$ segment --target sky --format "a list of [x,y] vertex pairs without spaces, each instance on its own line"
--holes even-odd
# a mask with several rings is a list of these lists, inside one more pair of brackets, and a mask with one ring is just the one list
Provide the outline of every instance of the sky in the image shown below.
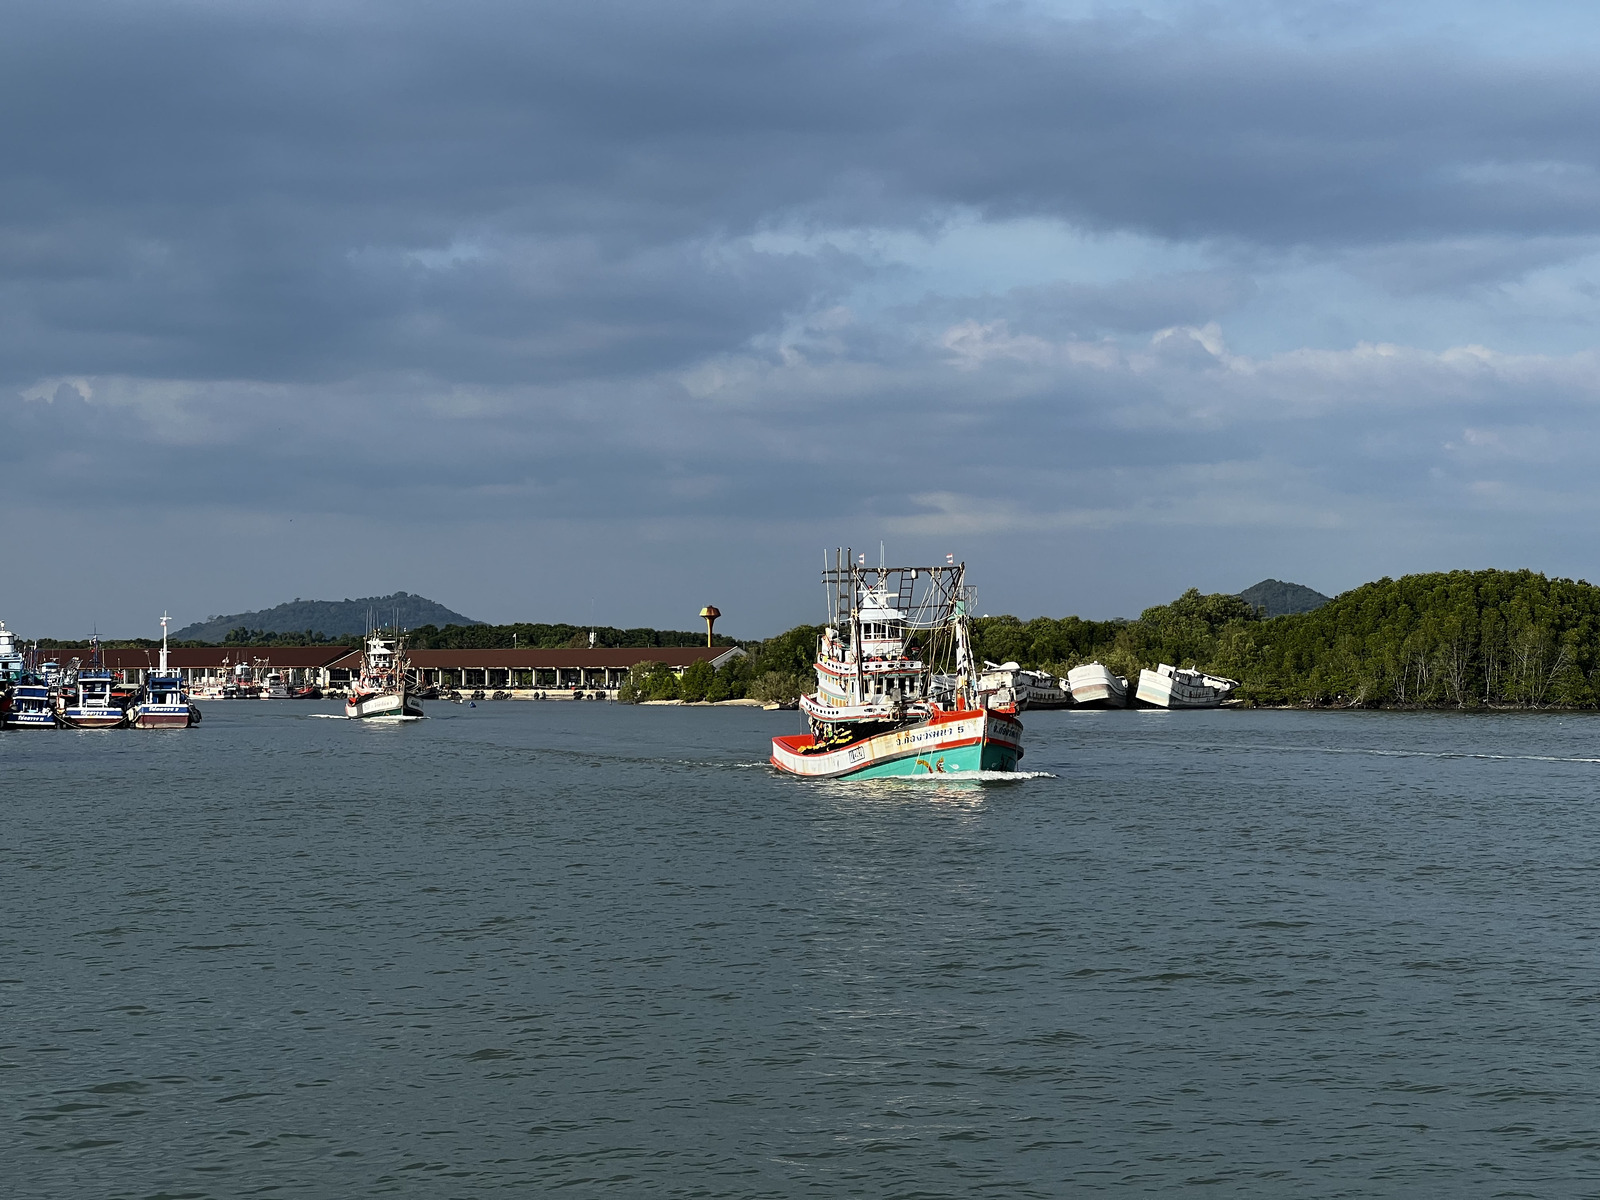
[[0,238],[0,618],[26,636],[154,636],[163,609],[180,623],[289,601],[415,591],[477,618],[694,628],[702,604],[719,606],[725,632],[752,638],[821,618],[821,552],[839,544],[902,562],[966,560],[984,613],[1129,616],[1191,588],[1232,592],[1273,576],[1333,594],[1385,575],[1486,566],[1600,577],[1596,407],[1600,400],[1600,26],[1575,3],[1156,2],[591,0],[561,4],[202,0],[51,5],[24,0],[0,45]]

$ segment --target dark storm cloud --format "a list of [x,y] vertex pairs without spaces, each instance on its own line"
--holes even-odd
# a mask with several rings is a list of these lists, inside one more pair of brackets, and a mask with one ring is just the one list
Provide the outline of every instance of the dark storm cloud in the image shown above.
[[[445,378],[508,381],[647,371],[739,345],[788,314],[822,305],[864,271],[848,254],[760,254],[737,240],[776,222],[929,227],[958,205],[992,216],[1050,215],[1093,228],[1266,246],[1350,247],[1479,234],[1591,234],[1600,222],[1593,123],[1600,87],[1582,64],[1462,62],[1422,47],[1320,54],[1102,22],[1058,22],[1001,9],[978,16],[941,4],[600,4],[558,6],[30,6],[14,16],[0,60],[0,101],[12,116],[0,137],[0,304],[8,375],[117,372],[214,378],[335,379],[373,368],[433,371]],[[1125,322],[1112,299],[1103,323]]]

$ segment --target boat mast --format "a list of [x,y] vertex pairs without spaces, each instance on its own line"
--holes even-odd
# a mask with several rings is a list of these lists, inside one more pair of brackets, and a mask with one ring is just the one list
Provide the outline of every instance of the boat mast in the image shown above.
[[160,620],[162,631],[162,643],[159,662],[160,674],[164,676],[168,673],[168,660],[167,629],[170,617],[165,612]]
[[858,705],[864,702],[864,655],[862,649],[859,594],[857,586],[858,568],[853,548],[847,548],[850,576],[850,596],[851,644],[855,662],[855,691],[853,702]]
[[963,684],[976,691],[976,671],[971,652],[969,622],[964,585],[964,563],[957,565],[953,574],[952,600],[956,666],[957,673],[962,677]]

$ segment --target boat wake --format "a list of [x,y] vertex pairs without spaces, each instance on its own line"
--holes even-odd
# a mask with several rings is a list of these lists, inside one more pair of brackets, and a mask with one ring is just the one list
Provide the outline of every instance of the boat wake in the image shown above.
[[363,721],[371,723],[393,724],[414,722],[428,720],[427,716],[375,716],[362,718],[350,717],[343,714],[331,713],[311,713],[306,716],[315,719],[326,719],[346,721]]
[[[1000,771],[986,770],[970,772],[966,771],[881,777],[859,781],[878,783],[888,782],[895,783],[1009,782],[1044,778],[1055,779],[1057,775],[1044,771]],[[846,777],[836,782],[853,782]]]

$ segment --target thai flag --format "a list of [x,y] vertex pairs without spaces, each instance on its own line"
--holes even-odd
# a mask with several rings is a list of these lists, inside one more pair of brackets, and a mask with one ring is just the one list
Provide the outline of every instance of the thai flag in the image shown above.
[[948,565],[953,565],[954,561],[954,557],[953,553],[947,553],[946,558]]

